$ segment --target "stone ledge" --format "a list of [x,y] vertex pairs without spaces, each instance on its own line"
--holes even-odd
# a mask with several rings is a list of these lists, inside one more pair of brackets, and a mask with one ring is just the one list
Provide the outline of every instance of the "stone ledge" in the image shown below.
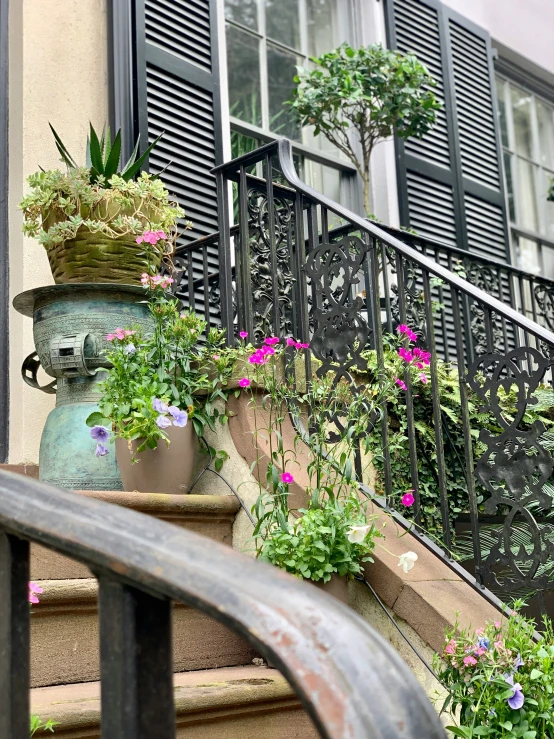
[[39,471],[38,465],[34,464],[0,464],[0,470],[13,473],[25,475],[38,479]]

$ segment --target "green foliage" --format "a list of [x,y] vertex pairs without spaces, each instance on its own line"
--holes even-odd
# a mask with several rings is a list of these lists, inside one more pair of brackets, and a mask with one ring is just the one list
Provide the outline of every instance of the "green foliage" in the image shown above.
[[39,731],[49,731],[54,733],[54,726],[56,726],[58,722],[54,722],[51,718],[44,722],[36,715],[31,715],[30,724],[30,736],[32,737]]
[[[154,141],[140,157],[138,157],[140,135],[137,139],[134,150],[130,158],[119,172],[121,153],[121,128],[117,133],[112,143],[110,128],[103,128],[100,138],[91,123],[89,136],[87,137],[86,158],[90,184],[103,183],[105,187],[109,187],[111,178],[117,175],[125,181],[132,180],[138,173],[142,165],[158,142],[163,134]],[[79,168],[51,124],[49,124],[55,139],[57,148],[62,160],[70,170]]]
[[[145,337],[138,328],[117,329],[109,336],[111,347],[106,356],[113,366],[100,386],[99,412],[92,413],[86,421],[89,426],[101,425],[112,428],[115,438],[120,437],[130,441],[139,440],[138,453],[147,448],[155,449],[160,440],[168,441],[165,431],[157,423],[161,412],[154,407],[154,400],[186,412],[198,436],[202,436],[206,426],[214,430],[216,422],[226,423],[227,419],[225,412],[218,409],[216,400],[226,401],[227,396],[224,390],[232,371],[232,362],[222,350],[224,333],[211,328],[204,346],[200,348],[198,341],[205,328],[205,322],[191,312],[179,312],[178,301],[167,297],[165,291],[168,282],[154,278],[149,282],[148,293],[149,309],[154,322],[154,332]],[[216,455],[216,467],[221,467],[226,455]]]
[[[554,734],[554,635],[551,622],[545,619],[543,635],[539,641],[534,640],[535,623],[522,617],[517,611],[504,623],[494,622],[472,634],[469,630],[459,630],[457,625],[446,633],[447,644],[440,658],[435,656],[435,669],[450,694],[440,710],[450,714],[457,724],[446,728],[455,736],[471,739],[475,737],[489,737],[493,739],[550,739]],[[513,700],[517,688],[520,701]],[[522,607],[521,601],[515,608]]]
[[276,527],[263,542],[259,555],[261,559],[275,565],[297,577],[319,581],[328,582],[334,572],[341,576],[353,577],[361,572],[363,562],[373,562],[371,554],[375,546],[375,538],[382,535],[372,520],[361,542],[353,542],[348,538],[353,526],[366,528],[367,523],[365,510],[357,497],[353,495],[345,501],[329,497],[321,506],[299,511],[303,515],[284,527]]
[[[298,75],[295,79],[296,87],[290,105],[294,115],[302,126],[314,125],[314,135],[322,134],[353,162],[364,182],[364,202],[367,214],[370,210],[369,193],[369,161],[374,146],[394,133],[403,138],[413,137],[420,138],[435,124],[437,111],[441,106],[431,89],[437,84],[427,70],[414,55],[384,49],[380,44],[354,49],[345,43],[333,51],[312,60],[317,67],[310,69],[298,68]],[[350,129],[356,133],[357,142],[352,142],[348,135]],[[359,159],[358,146],[362,155]]]
[[[73,168],[64,173],[60,171],[40,171],[27,178],[32,191],[19,203],[24,215],[23,233],[36,238],[48,250],[88,232],[102,234],[110,238],[133,238],[147,231],[163,231],[169,237],[162,242],[170,253],[174,250],[170,244],[175,240],[177,219],[184,216],[184,211],[169,199],[169,194],[161,181],[143,172],[137,181],[126,180],[116,175],[111,176],[108,188],[101,177],[91,185],[90,170],[84,168]],[[144,248],[152,248],[147,243]]]

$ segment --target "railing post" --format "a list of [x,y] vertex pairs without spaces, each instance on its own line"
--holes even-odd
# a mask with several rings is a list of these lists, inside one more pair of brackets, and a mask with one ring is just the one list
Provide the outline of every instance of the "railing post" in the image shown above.
[[99,608],[102,712],[101,717],[101,738],[107,739],[175,739],[175,713],[173,685],[171,625],[171,601],[150,595],[105,576],[99,578]]
[[17,739],[29,736],[30,714],[29,696],[30,680],[30,651],[29,638],[30,634],[29,577],[29,546],[28,542],[2,532],[0,536],[0,737],[7,739]]
[[232,268],[230,234],[230,221],[228,183],[222,172],[216,173],[217,193],[219,208],[218,224],[220,237],[218,246],[219,254],[220,294],[222,327],[226,333],[226,346],[233,346],[235,341],[233,330],[232,280]]

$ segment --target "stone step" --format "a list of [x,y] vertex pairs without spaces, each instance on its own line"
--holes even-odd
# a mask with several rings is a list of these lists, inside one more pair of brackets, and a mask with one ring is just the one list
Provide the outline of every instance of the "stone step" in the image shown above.
[[[148,493],[95,491],[75,491],[76,494],[95,498],[151,515],[160,519],[203,535],[225,544],[232,545],[232,529],[234,520],[240,505],[235,496],[219,495],[176,495]],[[91,573],[87,566],[37,545],[31,545],[31,580],[54,580],[91,578]]]
[[[177,739],[270,739],[316,739],[319,735],[285,679],[276,670],[265,667],[247,666],[205,670],[175,675],[175,696],[177,719]],[[32,712],[45,720],[51,718],[59,723],[55,728],[55,739],[100,739],[100,686],[98,682],[35,689],[31,691]]]
[[[97,611],[97,581],[93,579],[70,579],[66,580],[46,580],[41,582],[44,592],[40,597],[40,604],[32,607],[31,624],[31,686],[36,687],[99,680],[98,616]],[[250,664],[256,655],[255,650],[241,637],[200,611],[180,604],[175,604],[173,622],[174,670],[178,672]]]

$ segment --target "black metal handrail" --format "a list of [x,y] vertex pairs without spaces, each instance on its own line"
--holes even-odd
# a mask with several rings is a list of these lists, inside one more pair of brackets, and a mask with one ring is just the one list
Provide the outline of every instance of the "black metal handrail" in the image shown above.
[[278,570],[201,536],[147,516],[93,499],[86,499],[22,476],[0,471],[0,715],[0,737],[21,739],[29,734],[29,542],[37,543],[88,565],[99,581],[100,660],[101,664],[101,739],[175,739],[171,636],[171,601],[177,601],[201,610],[243,636],[283,672],[324,738],[341,739],[445,737],[433,708],[407,666],[391,646],[349,608]]

